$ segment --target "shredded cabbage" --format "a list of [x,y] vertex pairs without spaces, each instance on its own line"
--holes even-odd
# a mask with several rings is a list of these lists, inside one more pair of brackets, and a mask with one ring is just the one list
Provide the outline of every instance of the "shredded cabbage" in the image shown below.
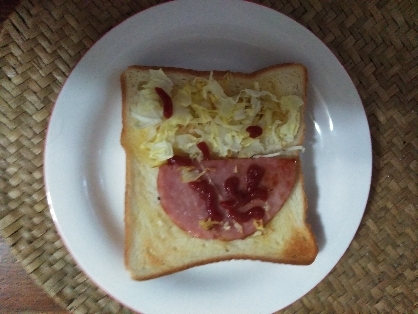
[[180,167],[181,169],[181,180],[186,183],[195,181],[206,173],[208,170],[206,169],[202,171],[200,171],[194,167]]
[[161,87],[167,93],[170,95],[174,84],[161,69],[158,70],[149,70],[150,76],[147,84],[143,85],[137,96],[136,105],[131,107],[130,106],[131,114],[136,120],[136,126],[139,128],[144,128],[162,123],[163,111],[159,97],[155,91],[155,87]]
[[[258,82],[254,83],[254,89],[243,89],[236,95],[227,95],[220,83],[214,79],[212,74],[207,78],[200,77],[176,87],[160,68],[159,70],[150,70],[149,82],[141,87],[137,95],[137,105],[131,108],[131,113],[136,122],[137,128],[151,128],[147,139],[139,144],[141,149],[149,150],[149,157],[154,166],[160,165],[175,154],[184,154],[197,159],[203,158],[201,151],[197,147],[198,143],[204,141],[209,147],[213,156],[247,158],[256,155],[274,156],[287,147],[287,144],[292,142],[299,129],[300,117],[300,108],[303,104],[303,100],[294,94],[280,97],[269,92],[260,90]],[[173,116],[168,119],[163,118],[163,112],[159,97],[155,91],[155,87],[162,87],[173,100]],[[251,125],[259,125],[263,130],[262,135],[256,138],[250,138],[246,128]]]

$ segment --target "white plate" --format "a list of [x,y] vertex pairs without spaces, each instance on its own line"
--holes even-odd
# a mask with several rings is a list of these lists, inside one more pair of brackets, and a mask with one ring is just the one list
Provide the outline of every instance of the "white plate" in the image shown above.
[[[185,0],[171,2],[148,9],[130,18],[110,31],[93,46],[74,69],[60,93],[50,123],[46,142],[45,163],[45,174],[48,199],[56,226],[66,246],[82,270],[100,287],[129,308],[145,313],[269,313],[283,308],[300,298],[319,283],[333,268],[347,249],[356,232],[364,212],[371,180],[371,147],[369,129],[361,101],[352,82],[342,66],[324,44],[306,29],[287,17],[272,10],[249,2],[236,0],[225,1]],[[224,262],[195,268],[162,278],[141,282],[131,280],[123,265],[124,228],[123,220],[125,156],[119,142],[121,127],[121,96],[118,76],[130,64],[185,67],[197,69],[224,69],[249,72],[270,65],[284,62],[300,62],[307,66],[310,79],[306,118],[307,128],[303,161],[309,205],[308,218],[318,239],[320,250],[315,262],[309,266],[293,266],[247,261]]]

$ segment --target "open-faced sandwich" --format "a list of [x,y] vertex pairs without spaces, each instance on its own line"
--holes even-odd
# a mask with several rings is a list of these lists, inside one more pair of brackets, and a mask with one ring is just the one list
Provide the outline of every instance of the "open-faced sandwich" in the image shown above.
[[266,68],[250,74],[217,71],[207,72],[182,69],[133,66],[126,69],[121,75],[123,128],[121,139],[126,155],[125,227],[125,264],[133,279],[142,280],[158,277],[203,264],[234,259],[248,259],[282,263],[306,265],[314,261],[318,251],[314,235],[306,221],[307,208],[300,157],[305,127],[303,116],[306,103],[307,71],[301,64],[283,64]]

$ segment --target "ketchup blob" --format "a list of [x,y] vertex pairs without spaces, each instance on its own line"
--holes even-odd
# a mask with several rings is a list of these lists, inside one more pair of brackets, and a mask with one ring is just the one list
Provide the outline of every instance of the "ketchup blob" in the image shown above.
[[229,199],[220,202],[220,205],[227,210],[228,216],[239,222],[245,222],[251,219],[262,219],[264,215],[264,210],[261,206],[254,207],[245,212],[238,211],[238,209],[244,206],[254,199],[261,199],[262,201],[266,201],[268,197],[268,189],[259,186],[263,177],[265,172],[264,168],[254,164],[251,164],[247,170],[246,179],[247,186],[245,191],[239,191],[239,178],[234,176],[227,178],[224,183],[224,188],[229,198]]
[[202,153],[203,157],[203,160],[207,160],[210,159],[210,151],[208,146],[205,142],[201,142],[197,144],[197,146]]
[[250,126],[246,128],[246,130],[251,138],[255,138],[261,136],[263,132],[262,128],[259,126]]
[[170,118],[173,114],[173,106],[171,97],[161,88],[160,87],[156,87],[155,90],[158,95],[162,101],[163,103],[163,115],[166,119]]
[[168,159],[167,162],[167,163],[171,165],[186,166],[191,166],[192,164],[192,159],[186,156],[174,155],[174,156]]

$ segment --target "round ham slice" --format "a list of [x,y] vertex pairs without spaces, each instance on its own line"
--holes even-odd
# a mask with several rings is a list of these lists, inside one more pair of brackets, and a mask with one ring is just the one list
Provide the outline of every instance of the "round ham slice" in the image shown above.
[[224,218],[223,221],[209,229],[203,227],[202,223],[208,220],[208,211],[204,200],[189,184],[182,181],[182,168],[177,165],[164,165],[160,167],[158,178],[158,189],[162,207],[175,224],[192,236],[207,239],[235,240],[244,238],[254,233],[257,229],[253,219],[239,223],[227,215],[227,211],[219,203],[230,198],[224,187],[224,182],[231,177],[237,177],[239,181],[238,189],[245,192],[247,170],[252,164],[263,168],[265,172],[258,186],[267,189],[268,195],[267,200],[255,199],[237,210],[244,212],[256,206],[261,206],[264,210],[263,224],[265,225],[276,215],[288,198],[292,190],[296,180],[298,166],[297,159],[273,157],[274,158],[238,159],[206,160],[199,163],[195,162],[192,165],[201,171],[207,172],[197,180],[207,180],[216,189],[218,204],[218,208]]

